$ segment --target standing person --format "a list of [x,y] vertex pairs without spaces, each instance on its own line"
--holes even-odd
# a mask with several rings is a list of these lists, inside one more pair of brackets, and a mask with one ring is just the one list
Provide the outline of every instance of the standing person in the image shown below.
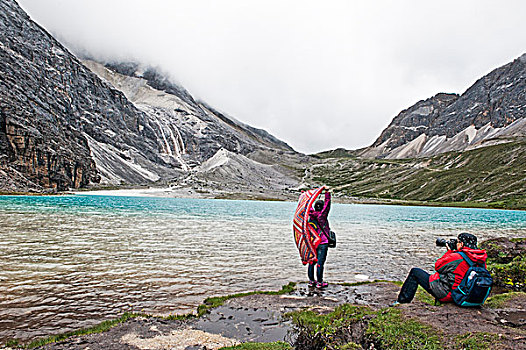
[[447,245],[448,251],[440,258],[436,261],[435,266],[436,273],[432,275],[419,268],[412,268],[401,289],[397,300],[392,306],[402,303],[410,303],[413,299],[419,284],[430,294],[441,302],[449,302],[453,301],[451,295],[452,290],[457,288],[464,277],[469,268],[469,264],[463,258],[459,253],[462,252],[468,256],[474,263],[485,265],[487,257],[486,251],[477,248],[477,237],[469,233],[460,233],[456,242],[456,246],[452,247]]
[[[314,205],[314,208],[309,209],[309,220],[316,225],[317,231],[320,235],[321,241],[317,248],[317,257],[318,259],[317,263],[309,264],[308,269],[309,287],[315,287],[319,289],[328,287],[328,283],[323,281],[323,272],[328,250],[328,237],[330,229],[328,219],[328,214],[330,210],[331,202],[331,196],[330,192],[327,188],[325,191],[325,200],[317,200]],[[314,271],[316,265],[316,275],[317,279],[314,278]]]

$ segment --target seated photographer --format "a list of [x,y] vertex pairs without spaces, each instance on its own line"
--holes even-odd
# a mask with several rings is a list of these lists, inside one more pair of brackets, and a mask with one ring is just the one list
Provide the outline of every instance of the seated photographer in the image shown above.
[[448,250],[443,256],[436,261],[435,266],[436,273],[432,275],[419,268],[412,268],[401,289],[397,300],[392,306],[402,303],[410,303],[413,299],[419,285],[438,300],[442,302],[452,302],[451,291],[458,286],[469,268],[468,264],[458,252],[462,250],[474,263],[485,264],[487,257],[486,251],[477,248],[477,237],[468,233],[462,233],[458,235],[458,239],[452,239],[447,242],[442,239],[437,239],[436,246],[446,246]]

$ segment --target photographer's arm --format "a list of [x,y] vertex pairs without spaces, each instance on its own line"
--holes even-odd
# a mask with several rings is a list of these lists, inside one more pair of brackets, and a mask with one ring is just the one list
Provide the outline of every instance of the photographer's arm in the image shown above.
[[448,250],[444,255],[435,262],[435,270],[440,273],[441,272],[440,270],[444,268],[447,264],[453,262],[451,261],[457,260],[452,256],[454,251]]

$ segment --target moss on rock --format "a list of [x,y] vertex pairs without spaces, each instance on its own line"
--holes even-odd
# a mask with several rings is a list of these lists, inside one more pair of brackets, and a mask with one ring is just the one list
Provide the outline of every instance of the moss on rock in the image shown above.
[[287,314],[296,326],[298,336],[294,345],[299,349],[320,349],[324,348],[345,349],[373,348],[390,349],[440,349],[440,332],[416,320],[405,318],[400,310],[392,308],[382,309],[376,312],[368,307],[345,304],[336,308],[333,312],[323,315],[310,310],[305,310]]
[[487,266],[494,280],[494,285],[496,286],[519,291],[526,291],[526,238],[520,238],[511,239],[507,238],[497,238],[485,241],[480,244],[480,248],[485,249],[488,255]]

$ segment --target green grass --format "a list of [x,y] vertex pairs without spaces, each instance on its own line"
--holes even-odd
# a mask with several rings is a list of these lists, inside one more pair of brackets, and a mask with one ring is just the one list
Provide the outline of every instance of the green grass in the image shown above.
[[294,324],[313,335],[318,333],[324,341],[327,348],[344,348],[351,349],[360,347],[353,343],[341,343],[342,339],[346,339],[341,335],[354,324],[360,322],[368,323],[365,333],[368,343],[374,344],[375,348],[388,349],[441,349],[441,337],[437,331],[429,326],[402,316],[401,311],[395,308],[391,308],[374,311],[368,307],[345,304],[337,307],[333,312],[326,314],[319,314],[309,310],[298,311],[286,314],[285,317],[290,317]]
[[467,334],[460,335],[456,337],[457,349],[481,350],[498,349],[500,348],[499,343],[499,337],[497,334],[483,333],[465,333]]
[[436,330],[431,327],[418,322],[414,320],[406,319],[402,316],[400,310],[392,308],[380,312],[376,318],[372,319],[366,332],[367,337],[381,349],[403,350],[408,349],[424,349],[429,350],[442,349],[441,343],[441,339]]
[[[25,348],[34,348],[46,345],[47,344],[61,341],[73,336],[77,336],[91,334],[100,333],[106,331],[115,326],[128,320],[132,318],[141,317],[151,317],[151,316],[142,314],[134,313],[125,313],[117,319],[105,321],[95,326],[88,328],[65,333],[59,335],[55,335],[48,337],[36,340],[22,347]],[[10,345],[13,346],[14,344]]]
[[243,343],[232,347],[225,347],[219,350],[290,350],[293,348],[289,344],[284,342],[262,343],[256,343],[251,342],[247,343]]
[[303,325],[315,333],[319,332],[324,334],[326,336],[333,336],[340,328],[345,327],[360,320],[366,315],[375,313],[367,307],[345,304],[340,306],[339,306],[332,312],[328,314],[322,315],[310,310],[297,311],[285,314],[284,317],[292,319],[293,323],[299,325]]
[[487,307],[492,308],[500,308],[504,306],[506,302],[515,298],[526,298],[526,293],[524,292],[510,292],[506,293],[498,294],[488,297],[484,305]]

